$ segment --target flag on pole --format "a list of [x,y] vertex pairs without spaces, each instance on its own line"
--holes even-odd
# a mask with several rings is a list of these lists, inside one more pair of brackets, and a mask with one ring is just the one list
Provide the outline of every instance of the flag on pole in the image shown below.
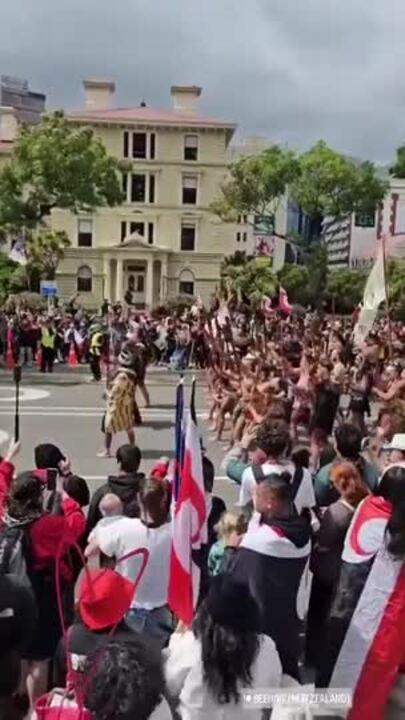
[[195,407],[195,380],[192,386],[191,402],[186,431],[183,464],[181,470],[180,488],[174,510],[168,598],[169,607],[182,622],[189,626],[192,621],[199,593],[200,583],[200,568],[198,564],[198,552],[207,541],[207,507],[204,488],[202,458],[199,432],[196,420]]
[[369,276],[365,287],[363,299],[363,304],[359,314],[358,319],[353,331],[353,336],[355,345],[360,345],[367,337],[374,323],[378,310],[380,304],[386,300],[385,270],[384,267],[384,253],[383,246],[381,246],[375,262]]
[[177,387],[176,396],[175,429],[175,454],[173,480],[172,488],[174,501],[176,502],[178,498],[180,486],[184,455],[184,444],[185,440],[184,427],[184,387],[183,380],[180,381]]
[[287,291],[284,288],[280,287],[279,292],[279,302],[278,309],[280,310],[286,314],[290,314],[292,310],[292,305],[289,303]]

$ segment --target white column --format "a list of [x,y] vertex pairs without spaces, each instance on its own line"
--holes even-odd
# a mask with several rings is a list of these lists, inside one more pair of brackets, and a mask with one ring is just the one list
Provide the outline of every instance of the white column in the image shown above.
[[152,259],[148,259],[147,263],[146,282],[146,305],[148,309],[151,309],[153,305],[153,257]]
[[104,258],[104,298],[111,302],[112,301],[111,276],[111,262],[109,258]]
[[160,289],[160,301],[163,305],[167,298],[167,285],[168,263],[166,254],[161,260],[161,266]]
[[124,273],[123,262],[122,258],[117,260],[116,281],[116,302],[123,302],[124,292]]

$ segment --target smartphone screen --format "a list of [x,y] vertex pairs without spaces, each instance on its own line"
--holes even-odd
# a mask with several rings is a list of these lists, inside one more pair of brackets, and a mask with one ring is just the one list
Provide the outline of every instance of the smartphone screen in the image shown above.
[[52,492],[56,490],[57,479],[58,475],[58,470],[56,469],[52,469],[52,468],[47,470],[47,490]]

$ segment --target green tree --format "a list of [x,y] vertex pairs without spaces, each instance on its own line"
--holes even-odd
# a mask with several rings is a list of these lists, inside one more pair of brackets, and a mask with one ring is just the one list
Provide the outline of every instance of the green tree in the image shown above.
[[296,155],[291,151],[274,145],[257,155],[245,156],[238,159],[229,165],[229,178],[222,186],[220,195],[211,205],[212,211],[225,221],[236,222],[238,215],[274,214],[281,199],[284,195],[288,185],[296,176],[299,171],[299,165]]
[[225,285],[228,291],[240,300],[245,299],[250,300],[254,305],[258,305],[261,301],[264,295],[271,296],[275,291],[278,284],[276,277],[269,266],[252,259],[242,264],[234,265],[229,265],[226,269]]
[[393,177],[398,178],[405,178],[405,146],[400,146],[396,151],[396,158],[394,164],[390,168],[390,173]]
[[27,265],[28,273],[31,276],[51,280],[55,279],[56,271],[59,264],[65,254],[65,250],[69,247],[70,243],[69,239],[64,231],[56,231],[45,228],[39,232],[33,232],[28,238],[26,244]]
[[7,230],[35,229],[54,208],[69,209],[75,213],[106,205],[113,206],[123,201],[123,197],[120,172],[125,169],[126,164],[108,155],[102,141],[94,136],[92,129],[70,124],[61,111],[43,118],[39,125],[23,127],[11,153],[11,159],[0,172],[0,229]]
[[278,276],[281,286],[287,291],[290,302],[305,304],[312,301],[312,296],[310,290],[310,274],[308,268],[305,266],[289,264],[285,264],[278,274]]
[[388,184],[378,176],[374,165],[369,162],[358,163],[328,147],[324,141],[319,141],[308,151],[302,154],[299,159],[300,172],[296,176],[290,186],[291,196],[309,218],[307,242],[309,243],[315,239],[323,239],[338,222],[356,212],[373,212],[386,193]]
[[362,269],[340,268],[329,273],[326,288],[326,297],[336,312],[343,313],[350,313],[361,302],[368,273]]
[[9,259],[4,253],[0,252],[0,300],[3,302],[10,294],[22,291],[26,286],[26,280],[23,268],[15,262]]

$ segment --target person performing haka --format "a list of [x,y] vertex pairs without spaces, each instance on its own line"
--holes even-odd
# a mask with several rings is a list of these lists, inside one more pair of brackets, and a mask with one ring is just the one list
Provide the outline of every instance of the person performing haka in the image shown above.
[[98,457],[110,457],[113,435],[126,431],[130,445],[135,445],[135,427],[143,423],[135,397],[138,381],[143,379],[139,372],[139,355],[128,345],[124,345],[118,358],[118,371],[112,379],[109,387],[106,392],[107,405],[102,424],[102,431],[104,435],[104,450],[98,454]]

